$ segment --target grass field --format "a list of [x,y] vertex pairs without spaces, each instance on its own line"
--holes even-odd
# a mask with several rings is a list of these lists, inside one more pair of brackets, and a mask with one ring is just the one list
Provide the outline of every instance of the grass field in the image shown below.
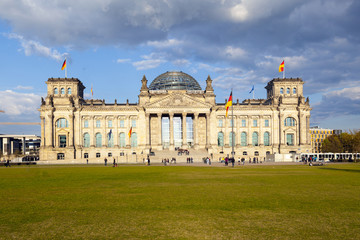
[[280,166],[238,166],[234,168],[175,166],[121,166],[117,168],[98,166],[27,166],[6,168],[0,167],[0,239],[360,239],[360,164],[335,164],[322,167],[311,167],[302,165]]

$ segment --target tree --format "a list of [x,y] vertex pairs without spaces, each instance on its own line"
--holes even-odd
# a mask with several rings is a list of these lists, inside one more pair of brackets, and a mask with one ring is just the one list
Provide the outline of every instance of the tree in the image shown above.
[[343,152],[351,153],[353,150],[353,134],[349,133],[344,132],[346,133],[341,133],[339,136],[339,138],[343,146]]
[[323,153],[329,152],[338,153],[343,152],[343,145],[338,136],[336,135],[332,135],[328,137],[327,137],[322,144],[322,146],[321,148]]

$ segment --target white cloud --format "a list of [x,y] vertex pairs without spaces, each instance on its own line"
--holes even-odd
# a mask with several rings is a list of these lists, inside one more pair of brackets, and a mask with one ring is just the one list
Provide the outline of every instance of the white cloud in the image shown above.
[[40,106],[41,100],[41,96],[31,93],[23,93],[15,92],[11,90],[7,90],[3,91],[0,91],[0,106],[1,110],[5,111],[5,114],[10,115],[19,115],[38,114],[37,108],[41,107]]
[[120,63],[124,63],[129,62],[132,60],[130,59],[117,59],[117,61],[115,62]]
[[31,86],[23,86],[19,85],[14,89],[25,90],[31,90],[34,88]]
[[53,59],[57,61],[60,61],[64,59],[64,57],[68,55],[67,53],[62,54],[60,53],[56,50],[45,46],[38,42],[32,40],[28,40],[24,39],[24,37],[20,35],[12,33],[7,35],[9,39],[15,39],[19,40],[23,49],[25,55],[27,56],[36,55]]

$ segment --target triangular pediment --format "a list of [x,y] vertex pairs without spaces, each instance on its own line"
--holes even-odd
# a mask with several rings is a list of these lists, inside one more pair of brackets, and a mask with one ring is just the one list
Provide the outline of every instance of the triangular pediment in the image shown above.
[[198,99],[194,97],[188,96],[187,94],[179,93],[173,93],[163,98],[151,103],[149,103],[144,107],[149,108],[210,108],[212,104],[206,103],[204,100],[206,99]]

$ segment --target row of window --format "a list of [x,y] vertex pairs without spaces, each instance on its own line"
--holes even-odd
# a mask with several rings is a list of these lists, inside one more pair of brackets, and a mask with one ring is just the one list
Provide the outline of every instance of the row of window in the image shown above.
[[[65,88],[60,88],[60,94],[64,95],[65,94]],[[67,88],[67,92],[66,93],[69,95],[71,95],[72,91],[71,88]],[[54,88],[54,95],[59,94],[59,92],[58,88]]]
[[[63,153],[58,153],[57,156],[57,160],[64,160],[65,158],[65,154]],[[88,153],[84,153],[84,159],[88,159],[89,158],[89,154]],[[96,158],[100,158],[101,157],[101,153],[96,153]],[[113,155],[110,151],[107,155],[108,157],[112,157]],[[124,153],[120,153],[120,156],[124,156]]]
[[330,130],[311,130],[309,131],[313,134],[332,134],[332,131]]
[[[284,126],[295,126],[295,119],[291,117],[287,117],[284,121]],[[258,127],[258,120],[253,118],[252,127]],[[223,119],[219,119],[218,122],[218,127],[223,127],[224,125]],[[246,121],[247,120],[243,119],[241,121],[241,127],[246,127]],[[270,120],[266,119],[264,121],[264,127],[269,127],[269,121]],[[232,119],[230,119],[230,127],[233,127],[234,125],[234,120]]]
[[[259,120],[255,119],[254,118],[252,126],[254,127],[258,127],[258,121]],[[219,119],[218,123],[218,127],[222,127],[224,126],[223,121],[223,119]],[[247,120],[243,119],[241,121],[241,127],[246,127],[246,121]],[[269,121],[270,120],[266,119],[264,121],[264,127],[269,127]],[[233,127],[234,125],[234,120],[232,119],[230,119],[230,127]]]
[[[290,88],[288,88],[290,87],[286,88],[286,94],[290,94]],[[292,93],[295,94],[296,94],[297,91],[295,87],[292,89]],[[284,88],[280,88],[280,94],[284,94]]]
[[[59,128],[63,128],[68,127],[68,122],[65,118],[61,118],[57,120],[56,125]],[[108,120],[107,123],[107,127],[113,127],[113,122],[112,120]],[[100,128],[101,126],[101,120],[96,120],[96,128]],[[89,120],[85,120],[84,123],[84,128],[88,128],[89,126]],[[120,120],[120,126],[121,128],[125,127],[125,120]],[[136,127],[136,120],[132,120],[131,122],[131,126],[134,127]]]
[[[247,146],[248,144],[248,135],[245,131],[241,133],[240,144],[242,146]],[[252,145],[255,146],[259,146],[259,136],[258,132],[253,132],[252,135]],[[263,140],[264,146],[270,146],[270,134],[269,132],[265,132],[263,136]],[[294,145],[294,134],[286,134],[286,144],[290,146]],[[236,141],[235,134],[234,132],[230,132],[229,137],[229,144],[230,146],[234,146],[236,145]],[[219,131],[218,136],[218,146],[220,146],[220,147],[224,146],[224,133]]]
[[[107,147],[114,147],[114,134],[108,132],[106,140],[107,144]],[[119,135],[119,146],[122,147],[126,147],[126,134],[123,132],[122,131]],[[135,132],[131,133],[130,142],[131,147],[136,147],[138,146],[137,139],[137,133]],[[102,134],[100,133],[96,133],[95,136],[95,147],[102,147]],[[89,133],[85,133],[83,137],[83,145],[85,148],[90,147],[90,135]]]
[[[120,124],[120,128],[124,128],[125,126],[125,120],[121,119],[119,122]],[[113,120],[108,120],[107,123],[107,127],[113,127]],[[101,126],[101,120],[96,120],[95,125],[96,123],[96,128],[102,127]],[[89,126],[89,120],[84,120],[84,128],[88,128]],[[133,128],[136,127],[136,120],[131,120],[131,125]]]

